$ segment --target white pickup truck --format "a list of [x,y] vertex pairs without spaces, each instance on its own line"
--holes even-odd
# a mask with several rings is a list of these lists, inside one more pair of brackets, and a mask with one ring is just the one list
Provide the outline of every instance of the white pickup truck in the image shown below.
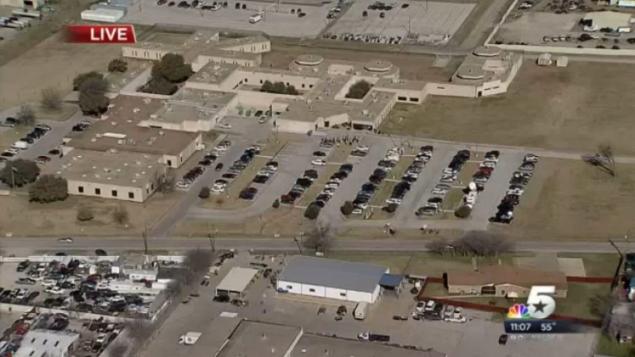
[[187,333],[179,337],[179,344],[192,345],[196,343],[202,334],[203,333],[197,332],[187,332]]

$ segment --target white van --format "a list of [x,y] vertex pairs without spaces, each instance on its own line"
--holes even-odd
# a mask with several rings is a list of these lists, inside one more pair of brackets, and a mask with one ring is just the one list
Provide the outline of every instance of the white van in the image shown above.
[[365,302],[359,302],[356,306],[353,313],[354,318],[358,320],[364,320],[366,317],[368,308],[368,304]]
[[263,17],[262,14],[255,14],[249,17],[249,23],[254,24],[259,22],[262,21]]

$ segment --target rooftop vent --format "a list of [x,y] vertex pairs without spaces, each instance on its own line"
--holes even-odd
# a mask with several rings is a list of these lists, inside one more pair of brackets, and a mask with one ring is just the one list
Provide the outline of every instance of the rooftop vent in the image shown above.
[[132,112],[135,113],[136,113],[140,112],[140,108],[135,108],[137,107],[133,108]]

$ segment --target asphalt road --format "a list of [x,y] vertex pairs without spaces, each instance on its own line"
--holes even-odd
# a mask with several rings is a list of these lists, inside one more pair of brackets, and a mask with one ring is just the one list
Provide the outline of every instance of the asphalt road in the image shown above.
[[[0,242],[1,248],[5,255],[12,254],[21,255],[47,251],[92,251],[98,248],[104,249],[112,253],[131,250],[143,250],[144,246],[143,240],[138,237],[90,238],[89,237],[77,238],[72,244],[58,242],[58,237],[27,237],[11,238],[5,237]],[[382,239],[377,240],[349,239],[351,240],[337,240],[334,245],[333,250],[354,251],[376,251],[417,252],[427,251],[426,241],[416,240]],[[555,242],[527,241],[516,243],[515,250],[519,252],[563,252],[586,253],[612,253],[616,250],[607,242]],[[216,249],[256,250],[261,251],[297,251],[298,247],[295,241],[287,238],[269,239],[260,239],[219,237],[213,241]],[[148,239],[148,247],[152,250],[163,250],[176,253],[197,248],[206,249],[210,247],[211,241],[205,237],[182,239]],[[621,241],[616,243],[623,252],[635,251],[635,241],[626,242]]]

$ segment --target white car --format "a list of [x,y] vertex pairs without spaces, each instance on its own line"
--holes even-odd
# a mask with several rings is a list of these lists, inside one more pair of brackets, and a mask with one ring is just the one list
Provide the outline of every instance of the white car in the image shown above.
[[55,295],[63,295],[67,293],[67,291],[57,286],[52,286],[54,287],[49,287],[44,291],[47,293]]
[[215,193],[222,193],[224,192],[226,188],[226,184],[214,184],[211,189],[212,192]]
[[359,145],[361,146],[357,146],[354,151],[367,152],[369,151],[369,147],[367,146]]
[[190,187],[190,184],[187,183],[181,180],[177,181],[176,184],[175,184],[177,188],[186,189]]
[[448,322],[459,323],[463,323],[467,322],[467,319],[463,316],[457,316],[459,317],[454,316],[450,318],[445,318],[445,321]]
[[525,191],[519,188],[512,188],[507,191],[507,195],[514,195],[521,196],[524,192]]
[[451,168],[447,167],[448,168],[444,168],[442,172],[445,175],[452,175],[456,174],[456,170],[455,170]]
[[258,121],[259,124],[263,124],[267,121],[267,117],[265,116],[261,116]]
[[354,208],[352,212],[352,214],[357,215],[361,215],[363,213],[363,209],[359,208]]
[[220,8],[221,10],[221,5],[219,4],[214,4],[216,5],[212,5],[212,8],[211,6],[210,10],[215,11],[219,10]]
[[57,285],[57,281],[50,279],[44,279],[46,280],[42,280],[41,285],[45,287],[51,287]]
[[388,204],[395,204],[400,205],[402,203],[402,199],[396,198],[390,198],[385,201]]
[[479,165],[480,167],[495,168],[496,166],[496,162],[492,161],[484,161]]
[[232,128],[231,124],[226,123],[222,122],[217,125],[220,129],[230,129]]
[[326,165],[326,161],[322,159],[315,159],[311,161],[312,164],[318,166],[324,166]]
[[447,194],[448,190],[446,189],[438,188],[436,188],[432,190],[432,194],[434,195],[438,195],[442,196],[446,194]]
[[539,157],[537,155],[530,153],[526,155],[525,154],[524,161],[526,162],[530,162],[534,163],[538,161]]
[[63,243],[73,243],[73,239],[70,237],[63,237],[65,238],[60,238],[59,237],[58,242]]

